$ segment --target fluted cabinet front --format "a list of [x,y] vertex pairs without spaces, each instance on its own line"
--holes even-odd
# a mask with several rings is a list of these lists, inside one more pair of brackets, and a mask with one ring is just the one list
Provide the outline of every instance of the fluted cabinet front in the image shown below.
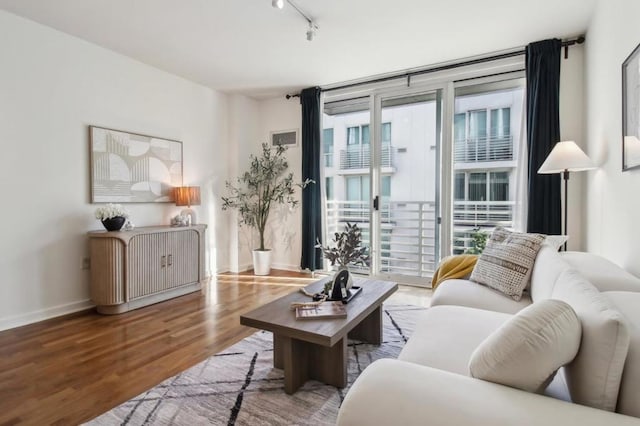
[[112,314],[119,313],[195,291],[200,290],[200,283],[204,278],[204,241],[206,225],[195,225],[185,228],[161,227],[140,228],[133,231],[119,231],[115,232],[95,231],[89,233],[91,261],[91,297],[101,313]]

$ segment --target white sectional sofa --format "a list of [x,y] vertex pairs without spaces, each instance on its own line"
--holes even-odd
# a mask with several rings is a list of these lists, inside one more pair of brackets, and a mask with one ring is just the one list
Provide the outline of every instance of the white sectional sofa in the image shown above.
[[[338,415],[338,425],[550,425],[640,425],[640,280],[611,263],[594,255],[579,253],[558,253],[552,247],[544,245],[536,258],[528,290],[520,301],[515,301],[494,290],[467,280],[449,280],[442,283],[433,294],[432,305],[419,320],[415,330],[397,360],[387,359],[374,362],[361,374],[347,394]],[[474,350],[491,334],[525,307],[547,299],[559,299],[570,305],[577,314],[582,326],[582,336],[579,350],[574,360],[562,368],[541,395],[470,377],[469,361]]]

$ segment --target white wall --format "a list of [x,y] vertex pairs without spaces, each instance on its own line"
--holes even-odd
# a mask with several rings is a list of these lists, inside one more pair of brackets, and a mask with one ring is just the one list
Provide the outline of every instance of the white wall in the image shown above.
[[[584,136],[584,49],[583,45],[575,45],[569,48],[569,57],[561,60],[560,97],[560,141],[573,140],[589,155],[591,155]],[[567,243],[568,250],[584,250],[585,244],[583,234],[583,197],[582,197],[584,181],[587,177],[585,172],[571,173],[569,181],[569,192],[568,231],[569,239]],[[562,196],[564,201],[564,183],[562,183]],[[589,39],[586,44],[591,43]]]
[[[89,202],[89,156],[88,125],[96,125],[176,139],[183,142],[184,183],[202,186],[202,205],[197,207],[200,221],[209,224],[207,270],[215,270],[217,264],[228,263],[226,247],[220,254],[215,241],[223,240],[227,222],[219,213],[219,196],[221,187],[228,173],[227,156],[227,96],[81,40],[16,16],[0,11],[0,145],[1,149],[0,186],[3,200],[0,229],[0,330],[89,307],[88,271],[81,270],[81,259],[88,255],[87,231],[101,228],[101,224],[92,216],[96,207]],[[136,226],[165,224],[181,209],[172,204],[128,204]]]
[[[285,207],[274,209],[270,218],[269,229],[266,236],[266,242],[273,250],[272,259],[274,268],[293,270],[299,270],[301,257],[301,189],[296,188],[296,197],[300,202],[297,208],[292,210]],[[290,171],[294,173],[294,182],[301,182],[302,178],[301,117],[301,106],[298,98],[287,99],[283,97],[259,102],[260,132],[255,145],[259,147],[261,143],[270,141],[270,132],[275,131],[298,129],[298,146],[288,148],[287,155]]]
[[585,91],[586,95],[586,130],[588,154],[599,166],[598,170],[587,173],[584,210],[585,221],[584,230],[587,251],[603,255],[636,275],[640,275],[640,258],[637,253],[640,242],[640,227],[637,220],[640,204],[638,193],[640,186],[640,170],[621,171],[622,116],[621,105],[622,101],[621,66],[623,61],[640,42],[640,27],[637,22],[640,11],[640,3],[636,0],[599,0],[587,34]]
[[[261,135],[259,119],[259,102],[241,95],[229,95],[229,136],[226,142],[228,146],[228,161],[230,181],[235,185],[236,177],[247,169],[249,155],[258,153],[260,146],[257,141],[261,140]],[[220,245],[226,248],[228,255],[229,263],[217,266],[219,272],[226,271],[239,272],[252,268],[251,250],[254,245],[254,240],[258,235],[249,228],[238,226],[238,212],[233,210],[224,213],[226,220],[225,224],[228,230],[224,241],[219,241]]]

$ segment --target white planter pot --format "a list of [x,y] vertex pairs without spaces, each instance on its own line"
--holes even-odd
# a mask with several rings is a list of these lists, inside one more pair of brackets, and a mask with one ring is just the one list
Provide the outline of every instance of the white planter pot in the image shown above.
[[263,275],[269,275],[271,267],[271,250],[266,250],[262,251],[258,250],[253,250],[253,258],[254,274],[262,276]]

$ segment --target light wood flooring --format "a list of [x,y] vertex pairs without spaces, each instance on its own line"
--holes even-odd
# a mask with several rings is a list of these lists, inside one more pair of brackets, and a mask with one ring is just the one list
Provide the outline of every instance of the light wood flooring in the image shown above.
[[[318,279],[305,274],[274,270],[270,277],[257,277],[250,274],[222,274],[207,284],[202,291],[116,316],[105,316],[89,311],[6,331],[0,333],[0,425],[26,424],[35,425],[75,425],[93,418],[235,343],[256,331],[238,324],[241,314]],[[431,290],[401,286],[388,302],[428,306]]]

